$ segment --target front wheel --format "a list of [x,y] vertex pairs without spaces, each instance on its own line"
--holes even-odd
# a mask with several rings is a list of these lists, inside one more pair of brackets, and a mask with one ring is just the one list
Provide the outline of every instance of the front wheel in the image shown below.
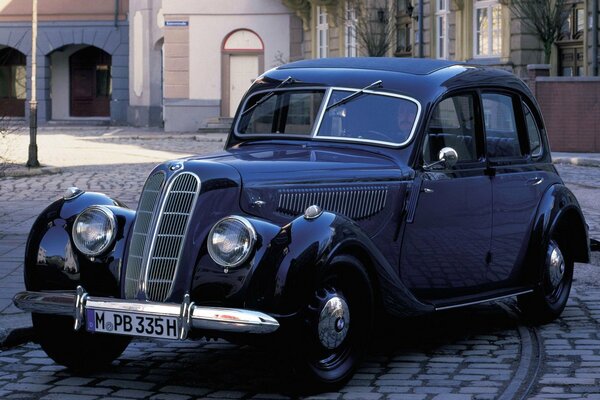
[[131,339],[127,336],[92,333],[88,333],[82,327],[80,331],[74,331],[73,327],[74,323],[73,318],[68,317],[33,313],[32,318],[33,326],[40,345],[47,355],[57,363],[71,369],[79,371],[89,371],[102,369],[108,365],[125,351]]
[[333,259],[326,271],[316,282],[311,301],[306,309],[304,323],[298,340],[300,340],[296,356],[296,367],[308,391],[329,391],[337,389],[350,379],[362,359],[369,344],[369,340],[373,325],[374,296],[372,286],[367,272],[359,260],[351,256],[338,256]]
[[567,303],[573,278],[573,261],[569,255],[561,245],[555,240],[551,239],[548,245],[543,265],[541,281],[539,286],[532,294],[518,296],[518,304],[524,316],[531,321],[537,323],[545,323],[550,322],[559,317]]

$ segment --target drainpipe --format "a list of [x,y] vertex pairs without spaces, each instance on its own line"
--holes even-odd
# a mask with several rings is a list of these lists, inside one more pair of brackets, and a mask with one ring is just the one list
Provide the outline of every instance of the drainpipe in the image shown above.
[[423,16],[424,12],[423,7],[423,0],[416,0],[419,2],[418,7],[418,30],[419,40],[418,55],[419,59],[424,57],[423,32]]
[[120,1],[119,0],[115,0],[114,15],[114,24],[115,28],[118,28],[118,24],[119,8],[120,8],[119,5]]
[[592,0],[593,5],[592,8],[592,29],[591,27],[592,33],[592,76],[598,76],[598,13],[599,9],[598,4],[598,0]]

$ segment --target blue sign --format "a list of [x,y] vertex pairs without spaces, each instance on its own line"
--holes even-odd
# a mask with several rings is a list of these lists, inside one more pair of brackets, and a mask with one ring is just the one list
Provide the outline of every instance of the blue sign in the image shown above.
[[165,26],[170,27],[186,27],[189,25],[189,21],[177,20],[167,20],[169,21],[165,21]]

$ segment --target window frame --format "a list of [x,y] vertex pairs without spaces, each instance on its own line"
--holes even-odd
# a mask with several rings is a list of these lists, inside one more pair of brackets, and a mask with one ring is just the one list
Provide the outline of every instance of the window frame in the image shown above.
[[[338,87],[307,86],[305,87],[291,88],[267,89],[254,92],[250,97],[246,97],[239,112],[243,112],[246,108],[249,100],[254,97],[272,92],[289,91],[308,91],[312,90],[325,92],[322,102],[316,115],[315,122],[309,135],[283,134],[250,134],[240,133],[238,128],[241,121],[240,115],[237,115],[234,121],[233,133],[235,137],[242,140],[251,139],[264,139],[281,140],[294,139],[348,143],[359,143],[375,145],[391,148],[404,148],[408,147],[415,137],[418,131],[420,125],[423,112],[423,108],[420,102],[415,98],[395,93],[371,90],[363,90],[358,88]],[[318,136],[317,134],[320,128],[329,102],[333,91],[346,91],[350,93],[361,91],[366,94],[393,97],[403,99],[414,103],[417,107],[417,111],[412,129],[410,134],[406,140],[400,143],[388,142],[365,139],[328,136]]]
[[[494,31],[493,10],[496,6],[500,8],[500,13],[503,13],[502,3],[498,0],[474,0],[473,5],[473,58],[496,58],[502,56],[503,47],[503,35],[502,18],[500,18],[499,26],[497,35],[499,42],[499,51],[494,54]],[[485,9],[487,14],[488,23],[487,32],[487,41],[488,53],[479,53],[478,32],[481,32],[477,15],[478,10]]]
[[356,8],[352,6],[348,0],[346,0],[345,5],[345,24],[344,28],[345,44],[345,57],[357,57],[358,55],[357,26],[356,25],[358,20],[357,17]]
[[[436,34],[436,58],[441,59],[448,59],[449,51],[448,52],[449,42],[449,25],[448,20],[450,13],[450,4],[449,0],[435,0],[436,4],[435,18]],[[443,43],[443,49],[441,48],[440,43]],[[443,4],[443,8],[439,6]]]
[[316,31],[317,35],[316,39],[317,51],[316,58],[326,58],[328,55],[329,28],[328,23],[328,15],[327,10],[325,6],[316,6]]
[[[524,113],[521,102],[525,101],[524,96],[516,92],[501,88],[486,88],[479,90],[479,99],[481,110],[481,125],[483,130],[484,146],[484,156],[489,163],[493,165],[502,165],[519,164],[524,162],[531,157]],[[511,98],[517,137],[521,154],[517,156],[511,156],[489,157],[487,149],[487,129],[485,125],[485,120],[483,100],[483,94],[494,94],[503,95]],[[542,144],[545,148],[542,137],[541,136]],[[535,115],[536,123],[539,123]],[[543,136],[541,130],[539,135]]]
[[[422,166],[425,165],[423,155],[427,133],[429,130],[434,110],[444,101],[450,98],[460,96],[471,96],[473,104],[473,127],[475,143],[476,159],[466,162],[457,162],[449,171],[474,170],[478,170],[484,168],[486,163],[485,150],[485,137],[483,129],[483,117],[481,99],[479,91],[472,89],[460,89],[446,94],[438,99],[432,106],[427,120],[419,146],[415,149],[418,153],[418,159]],[[438,170],[443,172],[445,170]]]

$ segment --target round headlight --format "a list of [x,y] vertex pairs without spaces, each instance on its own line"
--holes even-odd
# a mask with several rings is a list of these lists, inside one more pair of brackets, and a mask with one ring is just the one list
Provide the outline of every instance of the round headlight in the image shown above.
[[208,236],[207,246],[209,254],[214,261],[221,266],[229,268],[238,266],[245,262],[251,253],[256,239],[256,233],[253,227],[247,219],[237,216],[229,216],[218,221],[211,230]]
[[115,216],[111,210],[102,206],[90,206],[78,215],[74,223],[72,231],[73,240],[76,247],[79,251],[89,256],[97,256],[103,253],[114,241],[116,234],[116,220]]

